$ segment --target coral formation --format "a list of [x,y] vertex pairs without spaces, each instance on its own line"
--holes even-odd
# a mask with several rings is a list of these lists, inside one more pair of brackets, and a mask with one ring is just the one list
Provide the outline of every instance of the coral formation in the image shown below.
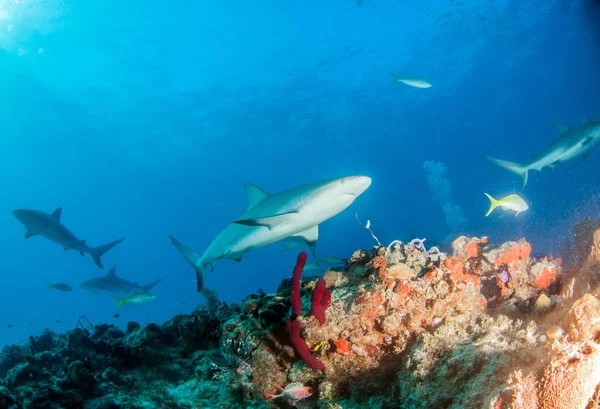
[[[292,405],[307,408],[400,408],[581,409],[598,407],[600,376],[600,302],[598,298],[598,266],[600,262],[600,229],[583,241],[586,254],[575,269],[564,270],[560,259],[532,257],[532,246],[524,240],[494,246],[487,237],[458,237],[453,243],[452,255],[426,248],[422,240],[356,251],[343,269],[327,271],[322,277],[307,277],[300,281],[307,254],[301,252],[291,278],[283,280],[276,293],[249,294],[240,306],[211,303],[210,308],[200,306],[190,315],[178,315],[163,325],[128,323],[126,333],[110,325],[95,326],[91,331],[79,327],[62,335],[46,331],[26,345],[5,347],[0,358],[0,407],[38,408],[288,408]],[[311,315],[302,313],[309,304]]]

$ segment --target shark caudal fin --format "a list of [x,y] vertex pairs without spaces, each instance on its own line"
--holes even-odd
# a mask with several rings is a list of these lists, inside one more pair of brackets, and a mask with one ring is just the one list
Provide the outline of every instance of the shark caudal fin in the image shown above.
[[485,157],[491,162],[516,174],[522,177],[523,183],[522,185],[523,189],[526,185],[528,180],[528,167],[518,163],[494,158],[487,156]]
[[123,306],[126,301],[124,298],[121,298],[115,295],[113,295],[111,296],[117,300],[117,304],[116,309],[118,309]]
[[125,238],[122,238],[101,246],[95,247],[90,249],[89,252],[93,259],[95,263],[99,268],[104,269],[101,260],[101,256],[118,244],[122,242]]
[[484,192],[484,193],[490,201],[490,207],[487,213],[486,213],[485,217],[489,216],[495,209],[499,204],[499,202],[490,195]]
[[184,245],[175,238],[173,236],[169,236],[172,243],[194,269],[196,271],[197,285],[197,291],[200,292],[204,286],[206,275],[205,266],[200,262],[202,255],[194,250]]
[[46,290],[50,290],[54,288],[54,285],[51,283],[47,281],[48,286],[47,286]]

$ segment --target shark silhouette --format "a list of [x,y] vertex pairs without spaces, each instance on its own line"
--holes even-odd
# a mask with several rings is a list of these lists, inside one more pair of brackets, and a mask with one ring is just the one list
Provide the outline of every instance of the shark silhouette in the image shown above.
[[62,208],[57,208],[51,215],[38,210],[20,209],[14,210],[13,214],[27,229],[24,237],[27,239],[38,235],[47,239],[61,246],[66,250],[77,250],[82,256],[86,253],[89,253],[98,267],[103,268],[101,260],[102,255],[124,240],[124,238],[119,239],[105,245],[91,248],[86,244],[85,240],[80,240],[68,229],[61,223],[61,219]]
[[226,258],[241,261],[244,255],[252,250],[292,236],[300,238],[313,247],[318,238],[318,225],[336,215],[345,209],[371,185],[371,178],[364,176],[351,176],[308,184],[296,187],[271,195],[252,184],[246,184],[245,188],[249,203],[248,208],[240,217],[226,227],[212,242],[203,255],[184,245],[172,236],[171,241],[196,272],[198,291],[203,289],[207,265],[213,267],[218,260]]
[[527,183],[529,170],[535,170],[540,172],[545,167],[553,167],[558,164],[574,158],[581,155],[585,158],[590,148],[600,140],[600,120],[585,123],[575,127],[570,128],[560,123],[556,123],[560,133],[560,137],[541,154],[533,158],[528,164],[522,164],[494,158],[488,156],[487,159],[493,163],[521,176],[523,182],[522,186],[525,187]]
[[96,293],[105,292],[113,294],[125,294],[148,293],[162,280],[162,278],[145,285],[140,286],[137,282],[130,282],[117,276],[116,273],[116,267],[113,266],[106,275],[89,279],[78,285],[82,288]]

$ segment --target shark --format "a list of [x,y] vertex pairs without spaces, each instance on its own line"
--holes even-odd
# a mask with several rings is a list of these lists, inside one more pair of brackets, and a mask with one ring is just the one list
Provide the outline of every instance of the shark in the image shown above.
[[600,120],[587,122],[575,127],[569,127],[559,122],[556,122],[560,134],[559,138],[538,156],[534,157],[529,163],[523,164],[494,158],[487,156],[486,158],[493,163],[521,176],[523,181],[522,186],[525,187],[528,180],[528,174],[530,170],[535,170],[539,172],[546,167],[553,167],[558,164],[569,160],[581,155],[585,159],[589,150],[600,140]]
[[349,176],[302,185],[274,194],[269,194],[257,186],[249,183],[244,185],[248,203],[248,209],[225,228],[211,243],[202,255],[170,235],[171,242],[195,271],[198,291],[203,289],[206,277],[206,269],[209,265],[212,271],[216,262],[222,259],[230,259],[240,262],[245,254],[252,250],[292,236],[304,240],[310,248],[314,248],[319,234],[318,225],[340,213],[352,204],[371,184],[371,179],[366,176]]
[[162,278],[145,285],[140,285],[136,282],[130,282],[117,276],[116,273],[116,267],[113,266],[106,275],[89,279],[79,284],[79,287],[97,293],[104,292],[114,294],[126,294],[149,293],[158,283],[162,281]]
[[25,226],[27,230],[24,237],[28,239],[35,236],[41,236],[61,246],[66,250],[77,250],[82,256],[86,253],[90,254],[93,260],[98,267],[104,269],[101,260],[101,256],[125,239],[121,238],[110,243],[96,247],[89,247],[84,240],[79,239],[67,228],[61,222],[61,218],[62,208],[57,208],[53,213],[49,214],[38,210],[22,209],[13,210],[13,215]]

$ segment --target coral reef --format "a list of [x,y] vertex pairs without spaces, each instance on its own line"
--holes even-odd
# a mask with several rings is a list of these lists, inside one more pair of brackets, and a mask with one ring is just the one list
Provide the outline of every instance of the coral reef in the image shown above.
[[321,277],[300,277],[307,255],[301,253],[291,278],[283,280],[275,294],[249,294],[239,306],[212,302],[209,308],[200,306],[190,315],[178,315],[163,325],[128,323],[126,332],[105,324],[89,330],[78,328],[61,335],[46,331],[25,346],[5,346],[0,357],[0,407],[23,408],[290,408],[402,408],[579,409],[600,407],[600,303],[599,298],[600,228],[575,241],[578,264],[565,271],[559,258],[532,256],[532,247],[525,239],[496,246],[486,237],[458,237],[452,244],[452,255],[426,248],[424,239],[355,251],[343,268],[328,271]]

